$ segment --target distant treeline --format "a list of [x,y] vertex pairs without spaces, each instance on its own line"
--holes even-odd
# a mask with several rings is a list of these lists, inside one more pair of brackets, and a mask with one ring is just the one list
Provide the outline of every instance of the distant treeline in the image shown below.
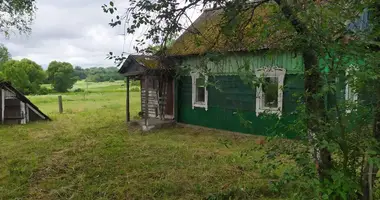
[[118,68],[114,67],[109,67],[103,68],[105,67],[99,67],[83,68],[77,65],[74,69],[74,77],[78,80],[85,80],[91,82],[103,82],[107,81],[124,80],[124,77],[119,74],[118,72]]
[[[73,67],[71,63],[65,62],[53,61],[49,63],[47,70],[45,70],[35,62],[29,59],[13,60],[8,50],[4,45],[0,44],[0,81],[10,81],[13,86],[25,94],[46,94],[54,92],[66,92],[72,88],[76,81],[81,80],[85,80],[89,82],[100,82],[122,80],[125,78],[119,74],[117,67],[99,67],[83,68],[79,66]],[[42,84],[50,84],[52,89],[49,89],[45,87],[41,87]]]

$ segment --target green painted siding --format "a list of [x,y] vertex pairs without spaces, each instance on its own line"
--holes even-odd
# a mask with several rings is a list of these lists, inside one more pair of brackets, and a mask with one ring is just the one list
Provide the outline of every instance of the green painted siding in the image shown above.
[[208,68],[213,74],[218,75],[236,75],[240,69],[247,66],[251,69],[254,69],[271,66],[271,67],[275,66],[287,69],[287,74],[298,74],[303,73],[303,60],[301,55],[293,53],[283,53],[273,54],[266,53],[268,54],[239,53],[237,54],[231,53],[227,55],[223,55],[223,57],[217,61],[212,62],[207,59],[207,56],[203,57],[196,56],[192,57],[188,57],[182,61],[182,66],[186,66],[196,68],[197,66],[206,64]]
[[285,78],[284,89],[284,100],[283,115],[279,123],[277,117],[273,116],[265,117],[261,116],[257,117],[255,112],[256,94],[255,89],[243,83],[239,76],[221,76],[209,77],[209,82],[217,82],[218,89],[208,85],[209,97],[208,110],[201,108],[196,108],[192,109],[192,88],[190,76],[183,76],[178,82],[178,121],[183,123],[203,126],[213,128],[259,135],[280,134],[284,134],[291,139],[295,135],[285,129],[285,125],[288,125],[290,121],[294,119],[294,114],[297,104],[297,97],[303,92],[303,81],[302,74],[287,74]]

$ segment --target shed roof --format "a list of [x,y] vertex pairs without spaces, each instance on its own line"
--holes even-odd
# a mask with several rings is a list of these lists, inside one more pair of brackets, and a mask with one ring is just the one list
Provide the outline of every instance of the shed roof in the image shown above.
[[127,59],[124,60],[120,69],[119,68],[119,73],[124,75],[125,76],[133,76],[142,75],[142,74],[151,72],[154,73],[161,70],[170,70],[172,64],[169,59],[167,59],[161,58],[157,56],[143,55],[129,55]]
[[278,8],[272,4],[266,4],[258,7],[254,10],[250,10],[240,13],[233,17],[225,17],[225,15],[231,15],[231,13],[226,14],[223,9],[215,9],[207,10],[200,15],[193,23],[174,43],[168,50],[167,54],[171,56],[182,56],[203,54],[209,52],[222,52],[245,51],[252,51],[260,49],[265,49],[276,48],[290,40],[293,33],[291,25],[285,21],[281,23],[281,29],[276,25],[275,20],[279,20],[275,15]]
[[45,114],[35,105],[24,95],[22,93],[12,86],[11,82],[5,81],[0,81],[0,88],[2,88],[10,90],[16,95],[17,99],[18,99],[23,102],[28,104],[30,106],[41,115],[46,119],[43,120],[47,120],[51,121],[51,119]]

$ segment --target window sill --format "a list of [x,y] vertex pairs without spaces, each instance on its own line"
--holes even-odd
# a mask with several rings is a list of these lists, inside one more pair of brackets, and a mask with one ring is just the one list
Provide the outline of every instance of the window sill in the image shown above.
[[193,110],[195,107],[200,108],[205,108],[206,112],[208,109],[207,105],[206,105],[203,103],[197,102],[193,104]]
[[277,117],[281,117],[282,113],[283,112],[277,109],[271,109],[267,108],[269,109],[260,109],[256,112],[256,116],[259,116],[261,114],[274,114],[279,116]]

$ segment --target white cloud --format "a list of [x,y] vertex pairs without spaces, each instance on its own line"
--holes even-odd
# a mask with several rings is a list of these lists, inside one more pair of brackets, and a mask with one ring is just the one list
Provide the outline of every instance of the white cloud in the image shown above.
[[[5,39],[0,42],[5,44],[8,48],[14,59],[18,59],[27,58],[33,60],[41,65],[46,67],[52,60],[65,61],[82,67],[99,66],[114,66],[113,60],[107,60],[106,55],[111,51],[120,56],[121,52],[134,53],[133,47],[136,39],[140,39],[145,31],[148,31],[146,26],[133,35],[123,36],[124,30],[123,26],[112,28],[108,24],[113,16],[103,12],[101,6],[108,3],[110,0],[38,0],[37,3],[38,8],[35,20],[32,26],[32,31],[31,35],[11,35],[10,39]],[[122,11],[128,7],[128,0],[116,0],[114,4]],[[187,14],[194,20],[200,14],[199,11],[191,10]]]
[[[105,59],[108,52],[112,51],[119,55],[125,46],[124,52],[133,52],[132,48],[134,41],[133,36],[128,36],[124,46],[123,27],[111,28],[108,24],[112,16],[103,12],[101,6],[109,0],[62,0],[58,1],[46,0],[41,0],[36,2],[38,8],[35,21],[32,26],[32,31],[31,35],[11,35],[10,39],[5,39],[2,41],[8,48],[14,59],[29,58],[44,66],[48,65],[52,60],[66,61],[76,65],[85,67],[94,66],[114,66],[113,61]],[[125,2],[124,4],[119,4],[120,8],[124,8],[128,6]]]

